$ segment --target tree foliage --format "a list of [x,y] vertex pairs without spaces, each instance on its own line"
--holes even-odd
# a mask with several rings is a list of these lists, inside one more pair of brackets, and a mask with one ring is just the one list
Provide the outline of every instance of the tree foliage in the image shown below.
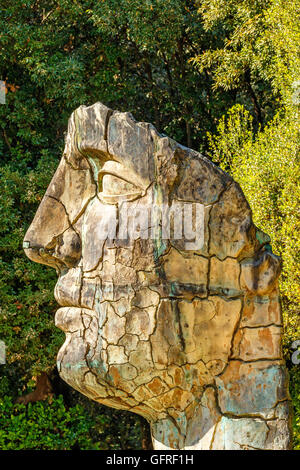
[[[300,215],[299,210],[300,192],[299,183],[300,179],[299,152],[299,123],[293,111],[277,114],[269,124],[261,131],[254,135],[251,114],[240,105],[235,105],[221,120],[218,127],[218,132],[213,136],[209,135],[210,151],[210,157],[224,169],[230,172],[235,180],[239,182],[253,210],[254,223],[271,237],[273,251],[282,257],[283,267],[280,282],[285,329],[285,346],[289,347],[292,341],[298,339],[300,335],[299,314],[300,292],[300,241],[299,237],[300,225]],[[287,348],[286,355],[290,352]]]
[[67,409],[64,404],[62,395],[50,401],[38,402],[27,406],[20,404],[14,404],[8,396],[0,400],[0,446],[1,450],[54,450],[69,450],[78,447],[82,449],[97,449],[101,448],[99,443],[94,443],[90,435],[91,429],[94,424],[92,419],[80,405]]
[[[203,2],[207,8],[203,14],[206,29],[214,28],[217,21],[228,19],[232,13],[237,22],[232,24],[221,51],[207,51],[207,57],[196,58],[195,62],[201,69],[209,65],[208,56],[217,58],[211,71],[214,77],[214,87],[240,87],[240,80],[245,80],[245,74],[248,69],[258,91],[260,82],[268,82],[273,100],[277,100],[277,112],[265,125],[255,129],[253,117],[242,104],[233,105],[221,119],[214,134],[208,133],[208,152],[211,158],[224,169],[230,172],[235,180],[239,182],[253,211],[254,223],[271,236],[273,250],[282,257],[283,266],[280,284],[284,325],[284,353],[290,367],[291,379],[291,392],[294,402],[294,412],[295,448],[299,449],[300,430],[299,423],[299,401],[300,373],[298,368],[290,363],[291,349],[292,342],[300,338],[300,320],[299,316],[300,294],[300,214],[299,210],[300,202],[299,127],[300,83],[297,78],[299,71],[299,43],[300,31],[299,22],[295,21],[299,13],[299,1],[287,2],[280,0],[271,0],[266,2],[242,1],[225,2],[231,6],[231,10],[225,8],[224,2],[217,0],[213,2]],[[248,58],[246,62],[240,61],[239,78],[232,73],[235,64],[231,54],[237,58]],[[257,7],[264,2],[264,8],[259,11],[253,7],[253,3]]]

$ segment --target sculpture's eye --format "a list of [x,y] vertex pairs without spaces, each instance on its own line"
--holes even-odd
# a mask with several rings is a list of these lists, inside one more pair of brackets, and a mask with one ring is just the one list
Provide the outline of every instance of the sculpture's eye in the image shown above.
[[102,192],[98,195],[106,202],[111,202],[119,200],[130,200],[137,197],[141,194],[141,190],[134,185],[122,179],[110,174],[104,174],[102,181]]
[[113,161],[107,161],[100,171],[99,174],[102,181],[102,190],[98,195],[101,201],[106,203],[115,204],[121,201],[130,201],[139,197],[144,194],[145,187],[143,187],[138,176],[128,168],[117,162]]

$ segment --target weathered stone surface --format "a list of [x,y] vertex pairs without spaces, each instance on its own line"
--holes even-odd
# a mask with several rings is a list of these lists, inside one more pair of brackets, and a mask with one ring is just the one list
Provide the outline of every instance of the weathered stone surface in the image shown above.
[[[57,358],[57,364],[58,370],[64,380],[77,390],[89,395],[89,393],[83,380],[84,374],[89,371],[88,365],[85,359],[85,357],[87,350],[87,346],[82,336],[80,331],[69,333],[71,332],[66,332],[66,340],[59,352]],[[80,315],[80,310],[75,313]]]
[[[23,243],[26,255],[31,259],[36,262],[56,267],[56,259],[51,256],[55,243],[56,238],[65,232],[70,225],[64,206],[57,200],[45,195],[42,200],[38,211],[35,216],[33,221],[26,234]],[[50,247],[50,251],[48,254],[48,247]]]
[[67,268],[72,268],[77,265],[81,257],[81,242],[80,238],[78,234],[73,227],[69,227],[60,235],[56,237],[54,246],[51,250],[49,246],[49,248],[52,256],[60,263],[66,265]]
[[189,404],[194,400],[194,396],[192,392],[184,391],[178,387],[174,387],[173,389],[160,395],[159,399],[164,409],[168,408],[173,407],[178,410],[182,411],[186,409]]
[[269,428],[264,420],[247,418],[232,419],[223,416],[218,424],[211,448],[213,450],[257,450],[266,449],[266,442]]
[[137,123],[129,113],[114,112],[100,103],[88,107],[82,106],[71,114],[63,157],[24,240],[25,253],[35,261],[55,267],[59,276],[54,294],[61,307],[56,314],[56,325],[66,333],[66,340],[57,357],[58,370],[63,379],[78,391],[104,405],[140,414],[149,421],[155,449],[287,449],[290,445],[290,416],[286,374],[280,344],[282,323],[277,289],[280,261],[270,250],[270,238],[253,225],[250,208],[239,186],[224,172],[203,156],[158,133],[151,124]]
[[110,283],[114,283],[116,290],[122,291],[132,284],[136,285],[136,272],[133,268],[125,266],[119,263],[116,263],[113,265],[107,261],[104,261],[102,267],[101,278],[103,284]]
[[75,169],[70,165],[67,162],[65,157],[63,157],[47,189],[46,194],[61,202],[65,209],[69,219],[72,224],[76,221],[83,212],[89,200],[93,198],[96,194],[96,183],[94,182],[92,173],[89,164],[86,169]]
[[141,309],[137,308],[132,309],[131,311],[127,316],[126,328],[126,332],[133,335],[137,335],[141,340],[148,340],[150,335],[152,334],[155,326],[155,313],[156,309],[152,307],[146,308]]
[[201,359],[205,363],[214,360],[220,360],[226,363],[230,354],[232,337],[240,315],[241,303],[238,299],[230,302],[216,296],[212,296],[205,300],[195,300],[190,303],[181,300],[178,304],[180,315],[181,330],[183,338],[185,351],[188,357],[188,362],[196,362]]
[[153,145],[150,133],[151,125],[144,123],[137,123],[130,113],[124,113],[114,112],[109,121],[108,128],[108,150],[110,155],[117,161],[135,172],[139,180],[146,188],[154,179]]
[[95,400],[103,398],[106,398],[109,394],[109,388],[104,386],[98,382],[94,374],[90,373],[92,372],[87,372],[85,375],[84,380],[86,388],[91,392],[95,394]]
[[270,430],[268,436],[266,443],[266,448],[273,450],[282,450],[291,449],[291,433],[289,424],[290,422],[291,408],[291,404],[287,402],[283,402],[285,403],[279,404],[277,408],[281,405],[281,412],[276,416],[278,419],[267,421],[268,426]]
[[163,269],[165,274],[165,279],[170,285],[170,294],[179,295],[189,294],[194,295],[206,297],[207,293],[208,271],[208,259],[194,254],[190,254],[184,255],[173,248],[171,249],[164,259]]
[[125,347],[125,352],[128,356],[130,353],[130,352],[136,350],[139,341],[139,337],[137,335],[131,334],[125,334],[119,341],[118,345],[119,344]]
[[178,428],[172,420],[167,418],[156,421],[152,427],[152,432],[154,447],[157,450],[165,450],[175,448],[180,448],[180,449],[184,448],[184,436],[179,432]]
[[77,309],[73,307],[62,307],[56,312],[55,319],[55,325],[59,328],[66,332],[72,333],[79,330],[83,330],[84,328],[81,315],[81,309]]
[[136,350],[132,351],[129,356],[129,360],[130,364],[134,365],[139,371],[147,370],[153,366],[150,343],[147,341],[140,341],[137,346]]
[[[200,255],[207,257],[209,256],[209,241],[210,237],[209,230],[209,221],[210,213],[212,205],[205,206],[198,203],[192,203],[191,206],[192,210],[191,211],[192,215],[190,218],[190,220],[184,212],[184,207],[191,203],[186,203],[184,204],[180,201],[176,200],[176,204],[181,204],[184,217],[184,223],[187,227],[191,227],[192,234],[197,233],[197,237],[198,241],[193,242],[194,247],[190,248],[189,247],[189,251],[193,251],[195,254]],[[185,238],[180,238],[176,239],[174,237],[170,239],[170,244],[179,251],[183,252],[186,251],[187,247]]]
[[128,357],[125,355],[124,346],[119,346],[109,345],[107,349],[108,355],[108,359],[110,364],[124,364],[128,363]]
[[281,326],[282,322],[277,288],[268,295],[262,296],[258,296],[246,295],[242,314],[241,325],[246,326],[252,327],[267,326],[272,324]]
[[102,331],[102,337],[106,340],[108,344],[118,344],[119,339],[125,334],[125,327],[126,321],[125,317],[120,317],[115,313],[114,309],[110,309],[107,315],[107,319]]
[[148,307],[153,306],[157,306],[159,302],[160,298],[158,294],[155,292],[148,288],[141,288],[136,294],[131,304],[142,309]]
[[134,379],[137,375],[138,373],[137,368],[128,363],[121,365],[119,367],[120,374],[122,378],[126,381],[130,381]]
[[281,400],[287,399],[287,390],[286,385],[287,376],[283,366],[277,361],[260,361],[247,363],[235,360],[229,362],[229,364],[223,373],[215,379],[218,387],[218,392],[220,408],[223,413],[230,413],[237,416],[248,414],[255,416],[263,416],[267,413]]
[[218,410],[216,402],[215,391],[213,388],[207,388],[202,397],[199,405],[192,407],[192,414],[193,418],[188,425],[185,443],[185,448],[188,450],[206,450],[211,449],[218,422],[221,420],[221,415]]
[[[97,195],[102,202],[110,204],[114,204],[118,203],[121,198],[125,199],[126,201],[135,199],[140,196],[141,196],[143,192],[141,188],[130,182],[122,178],[104,172],[105,165],[99,172],[102,179],[102,191]],[[123,166],[118,163],[114,161],[114,166],[118,165],[119,167]],[[126,171],[126,176],[129,177],[131,176]],[[112,163],[108,161],[106,165]],[[132,180],[134,181],[134,176],[132,175]],[[111,171],[111,166],[108,170]],[[115,170],[114,173],[118,173]]]
[[114,302],[114,309],[118,316],[119,315],[121,317],[131,310],[131,303],[132,299],[134,296],[134,292],[130,293],[130,290],[127,294],[126,297],[122,297],[118,300]]
[[96,103],[90,107],[81,106],[72,113],[69,123],[65,149],[64,153],[69,160],[73,156],[80,157],[82,154],[86,156],[92,155],[102,159],[107,153],[106,129],[108,119],[112,111],[101,103]]
[[269,327],[248,328],[246,327],[239,330],[235,336],[234,340],[233,353],[232,357],[246,361],[268,359],[280,359],[281,355],[281,343],[282,331],[281,327],[273,326],[267,326]]
[[96,277],[97,278],[83,278],[82,280],[81,293],[81,305],[86,308],[93,309],[96,292],[99,289],[100,285],[100,279]]
[[157,312],[157,318],[156,329],[150,339],[152,348],[153,360],[159,366],[165,367],[168,365],[169,361],[168,355],[170,347],[173,346],[178,348],[178,359],[180,362],[180,357],[183,352],[183,346],[180,340],[179,320],[177,313],[177,306],[175,301],[162,300]]
[[82,234],[82,248],[83,270],[86,271],[91,271],[97,267],[102,258],[104,243],[107,237],[105,229],[110,220],[113,216],[114,212],[110,212],[110,205],[106,210],[106,217],[107,225],[103,219],[103,212],[105,211],[105,207],[103,208],[103,204],[95,197],[90,203],[85,211]]
[[124,266],[128,266],[131,267],[132,263],[132,257],[133,257],[131,249],[123,248],[122,247],[118,249],[117,254],[117,262]]
[[184,160],[181,180],[176,192],[178,198],[187,201],[195,201],[206,205],[214,203],[217,201],[220,195],[231,182],[231,178],[217,167],[209,160],[193,151],[186,149],[186,152],[189,152],[191,158],[185,158]]
[[252,223],[251,212],[250,208],[240,188],[237,183],[232,183],[222,194],[219,201],[215,204],[211,210],[209,227],[211,235],[210,244],[210,253],[222,260],[229,256],[236,257],[254,252],[256,243],[255,233],[255,229]]
[[240,264],[236,259],[228,258],[222,261],[215,257],[212,257],[210,262],[209,285],[209,289],[210,293],[214,293],[224,295],[227,297],[233,297],[241,295],[242,293],[239,282],[240,270]]

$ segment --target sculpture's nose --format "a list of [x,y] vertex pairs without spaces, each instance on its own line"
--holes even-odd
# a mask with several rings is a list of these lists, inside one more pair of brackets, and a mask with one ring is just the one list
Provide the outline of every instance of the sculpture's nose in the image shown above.
[[33,261],[59,268],[66,266],[71,267],[75,265],[79,259],[81,254],[81,243],[80,238],[70,223],[65,209],[61,202],[46,194],[43,199],[29,228],[24,238],[23,246],[26,254]]
[[77,263],[81,256],[81,241],[76,224],[83,213],[87,204],[96,192],[96,188],[90,168],[88,164],[81,164],[81,168],[72,168],[65,158],[63,157],[29,228],[24,238],[23,247],[27,256],[33,261],[55,267],[57,269],[64,267],[73,267]]

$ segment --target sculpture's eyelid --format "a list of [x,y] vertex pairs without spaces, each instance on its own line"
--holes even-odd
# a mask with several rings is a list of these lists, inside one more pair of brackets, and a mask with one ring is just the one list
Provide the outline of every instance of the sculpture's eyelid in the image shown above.
[[138,189],[142,189],[137,183],[137,182],[132,180],[132,179],[127,178],[127,179],[117,174],[110,172],[100,172],[99,171],[102,181],[105,176],[110,176],[117,180],[121,183],[123,182],[125,185],[126,183],[136,187]]
[[101,171],[100,170],[99,175],[102,181],[105,176],[109,176],[111,177],[120,183],[120,185],[124,184],[124,185],[128,184],[132,186],[137,190],[140,190],[142,193],[144,188],[140,185],[139,184],[137,180],[132,177],[128,177],[128,175],[124,176],[119,174],[116,172]]
[[130,181],[119,176],[120,175],[116,176],[116,174],[106,172],[102,172],[102,181],[101,187],[102,191],[98,195],[98,196],[102,202],[111,203],[116,203],[122,201],[127,201],[135,199],[143,195],[144,191],[143,189]]
[[99,171],[99,176],[102,176],[102,178],[106,175],[110,175],[117,178],[121,181],[124,181],[124,183],[128,183],[132,185],[136,188],[142,191],[146,190],[148,185],[144,182],[142,178],[134,171],[118,162],[114,161],[107,161]]

